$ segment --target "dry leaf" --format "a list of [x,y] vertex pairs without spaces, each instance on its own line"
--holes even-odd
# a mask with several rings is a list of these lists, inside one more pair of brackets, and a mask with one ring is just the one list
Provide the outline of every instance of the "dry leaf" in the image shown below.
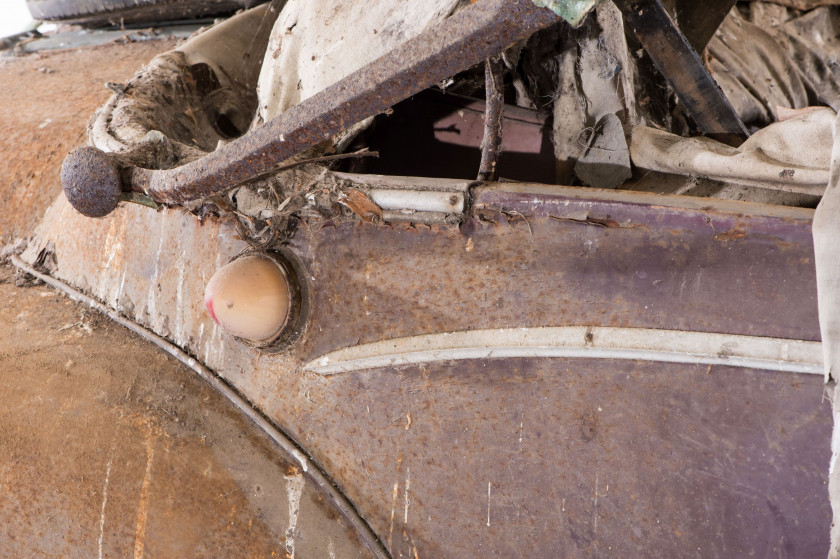
[[347,207],[356,214],[363,220],[367,222],[374,222],[382,219],[382,209],[376,204],[364,193],[355,189],[346,189],[338,199],[338,202]]

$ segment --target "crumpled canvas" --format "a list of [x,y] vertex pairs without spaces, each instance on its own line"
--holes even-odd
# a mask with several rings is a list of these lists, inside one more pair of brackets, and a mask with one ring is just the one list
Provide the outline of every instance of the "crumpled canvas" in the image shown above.
[[828,182],[836,114],[831,108],[818,108],[814,110],[799,111],[796,116],[766,127],[754,134],[737,149],[706,137],[687,138],[649,127],[633,127],[630,136],[630,149],[632,164],[641,169],[708,179],[748,186],[821,196]]
[[738,115],[745,124],[764,125],[776,120],[776,107],[802,108],[808,105],[808,91],[788,52],[779,42],[777,35],[744,19],[737,9],[733,9],[720,26],[708,45],[705,58],[710,71]]
[[777,120],[777,107],[800,108],[810,105],[824,104],[840,111],[840,66],[836,62],[840,57],[840,6],[816,6],[825,2],[803,1],[795,2],[810,10],[803,13],[785,7],[764,2],[750,2],[749,19],[736,8],[731,11],[710,42],[703,58],[711,72],[744,124],[761,127]]
[[785,6],[800,10],[808,10],[819,6],[836,5],[840,5],[840,0],[767,0],[768,2]]
[[840,111],[840,44],[840,6],[818,8],[786,22],[783,26],[783,39],[794,62],[794,66],[813,93],[816,101]]

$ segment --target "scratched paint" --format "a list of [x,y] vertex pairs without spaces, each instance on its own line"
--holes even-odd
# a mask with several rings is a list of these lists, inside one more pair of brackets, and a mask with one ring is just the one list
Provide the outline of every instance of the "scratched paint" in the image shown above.
[[99,559],[102,559],[103,555],[103,542],[104,536],[105,516],[107,503],[108,489],[110,481],[111,470],[113,461],[113,444],[111,450],[106,468],[106,472],[102,490],[102,501],[99,524],[98,555]]
[[305,483],[305,478],[296,472],[291,475],[286,476],[289,505],[289,525],[286,532],[285,543],[286,550],[290,559],[295,559],[295,540],[297,533],[298,518],[300,510],[300,501]]
[[408,525],[408,517],[410,501],[409,498],[410,485],[411,475],[410,467],[408,467],[406,477],[404,488],[404,517],[403,521],[404,525]]
[[399,481],[394,483],[392,494],[391,503],[390,522],[390,526],[388,532],[388,538],[387,545],[388,549],[392,549],[393,540],[394,524],[395,514],[396,510],[396,506],[399,490]]
[[[27,328],[26,348],[5,337],[3,348],[17,353],[0,353],[2,394],[21,394],[15,405],[4,407],[0,448],[6,460],[0,466],[0,555],[10,557],[99,557],[101,540],[103,557],[132,557],[134,552],[140,489],[147,465],[144,418],[152,414],[162,427],[150,471],[149,504],[144,545],[144,554],[168,557],[199,556],[269,556],[282,553],[286,521],[284,463],[272,454],[271,444],[222,399],[160,353],[88,315],[90,311],[57,296],[39,297],[47,289],[21,290],[4,283],[6,300],[13,295],[17,306],[31,295],[38,300],[38,313],[2,312],[1,322]],[[11,131],[0,147],[4,153],[0,189],[6,211],[0,218],[3,241],[30,237],[49,204],[62,195],[57,173],[65,153],[82,141],[89,115],[111,94],[101,85],[107,81],[124,82],[153,55],[175,46],[168,39],[58,51],[7,61],[0,70],[5,87],[0,92],[0,110]],[[145,306],[151,267],[141,259],[156,255],[157,241],[147,238],[158,230],[158,213],[143,213],[139,222],[129,211],[80,229],[70,207],[47,218],[64,241],[59,266],[73,276],[73,283],[135,319]],[[296,548],[298,557],[325,557],[328,549],[317,538],[327,533],[339,558],[369,557],[332,508],[307,483],[297,524],[302,537]],[[203,324],[209,335],[209,324],[192,308],[183,308],[186,340]],[[171,284],[165,281],[156,312],[175,314]],[[80,371],[78,354],[106,357],[107,367]],[[229,530],[215,524],[235,503],[238,513]],[[33,355],[33,374],[20,378],[20,355]],[[117,423],[122,426],[109,467],[108,437]],[[189,254],[176,259],[188,277],[193,268]],[[47,135],[38,126],[46,113],[53,118]],[[198,239],[208,250],[219,251],[212,237]],[[228,239],[221,252],[227,259],[226,246],[235,254],[237,242]],[[211,466],[212,481],[202,479],[204,466]],[[272,506],[266,495],[274,495],[284,507]],[[219,486],[229,495],[217,501]],[[244,449],[230,446],[236,441],[246,442]],[[167,526],[161,518],[178,518]]]
[[137,512],[137,516],[135,533],[134,556],[135,559],[142,559],[144,556],[146,533],[146,528],[151,495],[151,482],[152,466],[154,458],[155,446],[155,441],[156,437],[153,434],[153,427],[150,421],[148,428],[148,433],[146,439],[146,465],[141,487]]

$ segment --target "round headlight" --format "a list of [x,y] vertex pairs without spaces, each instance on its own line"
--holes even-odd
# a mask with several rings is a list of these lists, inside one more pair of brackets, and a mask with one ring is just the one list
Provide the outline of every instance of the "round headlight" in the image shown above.
[[212,319],[228,333],[259,346],[268,345],[280,338],[292,320],[296,310],[296,298],[299,294],[289,269],[276,259],[262,254],[246,254],[232,261],[217,271],[211,278],[205,289],[205,304]]

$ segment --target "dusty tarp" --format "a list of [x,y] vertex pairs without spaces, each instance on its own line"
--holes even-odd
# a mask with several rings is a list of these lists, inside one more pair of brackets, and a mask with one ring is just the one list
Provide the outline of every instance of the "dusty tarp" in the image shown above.
[[794,66],[813,92],[817,102],[830,106],[840,112],[840,36],[840,7],[822,7],[790,20],[782,26],[783,35],[782,39],[794,61]]
[[412,2],[385,0],[373,3],[332,0],[289,0],[274,25],[258,83],[259,114],[263,121],[270,120],[286,110],[366,65],[421,32],[428,26],[450,15],[460,0],[416,0]]
[[735,8],[724,20],[707,47],[706,62],[714,78],[741,119],[745,124],[766,125],[776,120],[776,107],[802,108],[808,105],[808,92],[799,74],[794,67],[794,62],[775,34],[746,20]]
[[[785,7],[761,2],[751,2],[748,19],[737,9],[733,9],[721,25],[710,42],[704,56],[707,66],[743,122],[759,128],[777,120],[777,107],[801,108],[810,105],[823,104],[840,111],[840,20],[840,7],[819,7],[803,14]],[[810,1],[808,7],[813,8],[815,3]]]
[[802,10],[807,10],[819,6],[840,5],[840,0],[767,0],[767,2]]
[[705,137],[687,138],[648,127],[632,127],[630,145],[631,160],[636,167],[647,170],[709,179],[767,189],[816,195],[822,194],[829,179],[829,168],[834,135],[833,130],[836,114],[831,108],[817,108],[816,110],[800,111],[793,117],[766,127],[753,135],[739,147],[735,148]]

